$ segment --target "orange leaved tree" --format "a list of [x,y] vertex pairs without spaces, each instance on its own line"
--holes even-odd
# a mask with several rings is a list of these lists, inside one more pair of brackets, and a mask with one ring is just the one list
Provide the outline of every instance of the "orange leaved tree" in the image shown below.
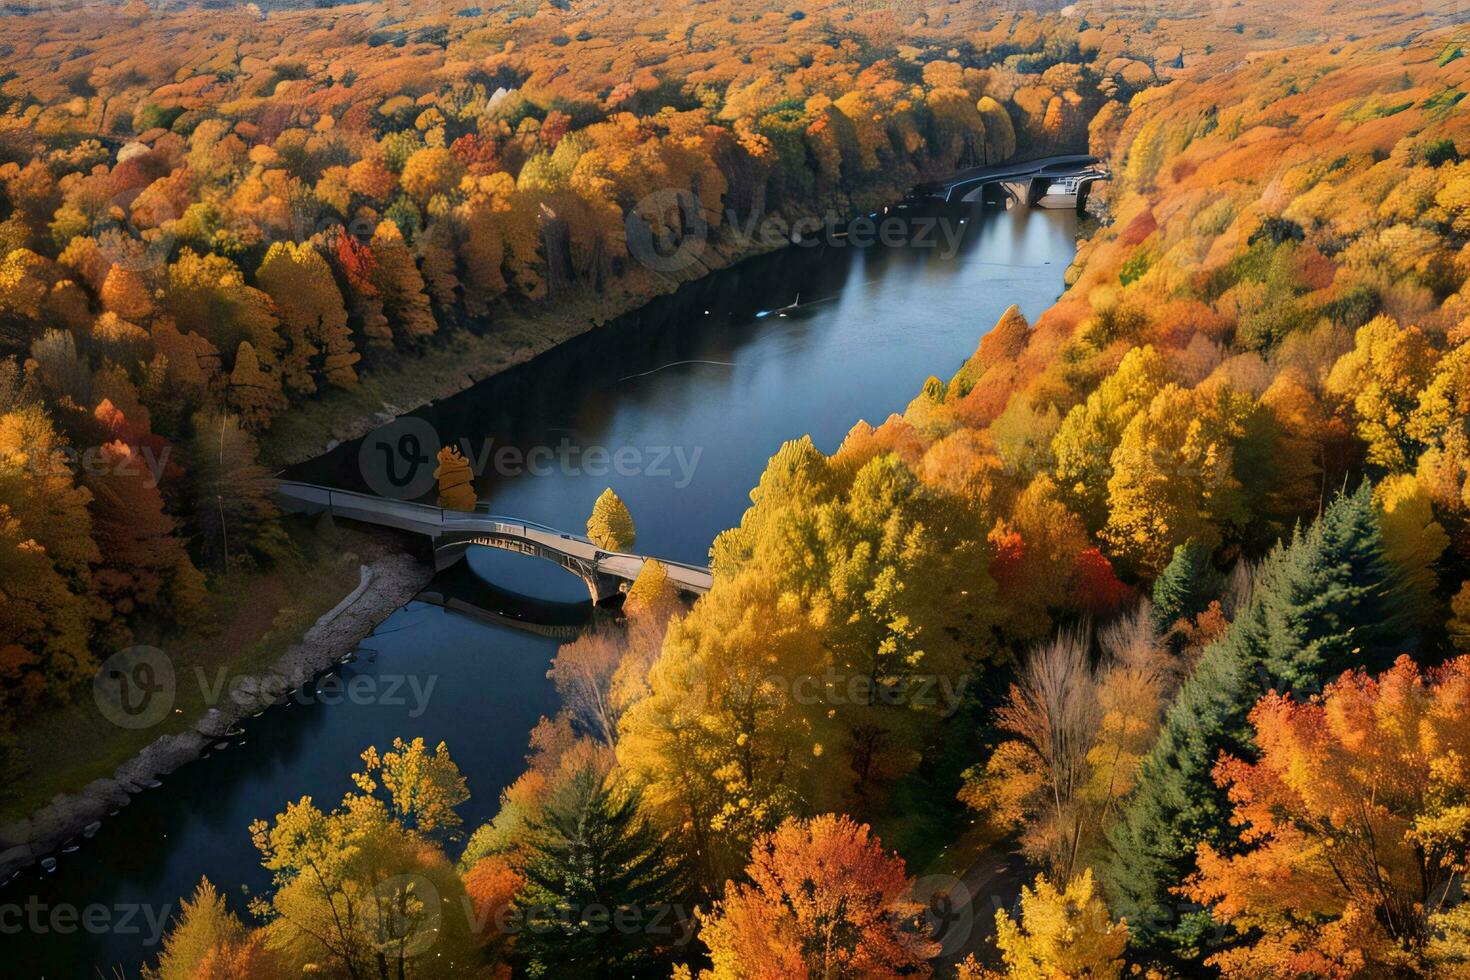
[[1460,917],[1448,907],[1458,900],[1470,849],[1470,656],[1424,671],[1405,656],[1376,679],[1360,671],[1347,673],[1310,702],[1272,694],[1260,700],[1250,716],[1261,758],[1254,764],[1226,756],[1215,768],[1216,780],[1228,789],[1246,850],[1229,856],[1203,844],[1198,851],[1199,869],[1183,889],[1191,898],[1211,905],[1214,916],[1250,939],[1250,944],[1215,955],[1211,961],[1227,977],[1309,974],[1326,977],[1383,976],[1430,971],[1431,961],[1462,960],[1465,945],[1451,940]]
[[827,814],[807,820],[789,819],[756,842],[747,871],[751,885],[728,883],[724,897],[705,921],[700,935],[710,950],[714,970],[701,973],[701,980],[804,980],[810,978],[881,980],[885,978],[930,976],[927,960],[937,954],[937,947],[913,924],[923,907],[912,899],[903,859],[886,852],[867,827],[843,816]]

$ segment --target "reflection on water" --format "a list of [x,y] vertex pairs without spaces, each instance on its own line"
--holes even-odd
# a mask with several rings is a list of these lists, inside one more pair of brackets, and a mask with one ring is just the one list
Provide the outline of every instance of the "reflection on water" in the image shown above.
[[[493,625],[517,629],[563,641],[574,638],[592,621],[595,609],[590,598],[562,601],[545,598],[545,594],[554,590],[550,588],[542,589],[539,596],[518,593],[493,584],[518,577],[515,572],[527,560],[511,561],[507,567],[498,568],[488,560],[498,552],[485,548],[476,548],[462,561],[437,576],[418,598],[423,601]],[[585,586],[579,590],[585,596]]]
[[[737,522],[767,460],[784,440],[810,433],[820,449],[831,452],[858,418],[878,422],[905,407],[931,373],[948,377],[1011,302],[1033,319],[1055,299],[1073,252],[1076,218],[1069,212],[1013,211],[969,216],[962,246],[954,256],[927,249],[799,248],[767,256],[723,272],[421,413],[445,441],[464,440],[478,458],[492,459],[476,482],[482,501],[493,511],[580,532],[597,494],[611,485],[629,506],[638,528],[637,551],[702,563],[715,533]],[[465,615],[417,601],[388,618],[340,673],[344,681],[367,677],[382,696],[375,703],[297,703],[253,719],[239,743],[176,774],[124,810],[50,876],[27,874],[0,891],[0,903],[145,904],[156,915],[208,874],[243,914],[245,898],[269,884],[245,833],[249,823],[306,794],[324,803],[341,798],[363,747],[401,736],[447,741],[474,794],[462,811],[470,828],[494,815],[500,790],[522,770],[529,728],[556,706],[545,672],[560,640],[520,625],[570,626],[586,613],[586,587],[553,564],[480,547],[432,586],[435,600],[473,601],[522,620],[513,628],[484,615]],[[130,973],[155,954],[141,925],[137,933],[0,936],[7,976],[78,977],[119,962]],[[293,471],[293,478],[362,490],[355,443]],[[559,460],[541,475],[493,463],[493,452],[504,447]],[[800,295],[799,308],[774,314]]]

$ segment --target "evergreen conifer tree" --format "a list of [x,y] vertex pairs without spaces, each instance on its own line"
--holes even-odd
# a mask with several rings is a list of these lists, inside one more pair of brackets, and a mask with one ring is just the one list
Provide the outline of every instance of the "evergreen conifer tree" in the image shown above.
[[1165,632],[1181,618],[1192,618],[1205,610],[1211,601],[1220,594],[1222,583],[1221,577],[1211,563],[1211,549],[1195,539],[1176,547],[1171,560],[1155,582],[1152,596],[1154,623],[1160,633]]
[[1228,802],[1212,780],[1211,771],[1222,750],[1248,757],[1250,750],[1246,719],[1251,708],[1266,691],[1313,693],[1345,669],[1362,666],[1375,673],[1389,665],[1407,631],[1397,610],[1397,582],[1386,560],[1369,485],[1338,498],[1312,527],[1274,550],[1263,565],[1253,597],[1225,634],[1208,648],[1169,709],[1155,745],[1141,764],[1136,790],[1108,834],[1112,849],[1105,869],[1114,913],[1127,918],[1135,935],[1188,947],[1196,945],[1205,915],[1178,915],[1170,909],[1170,887],[1188,876],[1199,842],[1228,843]]
[[589,765],[577,771],[551,793],[538,820],[531,822],[532,848],[523,872],[527,884],[516,900],[526,922],[517,946],[530,975],[614,978],[654,975],[652,961],[681,934],[683,882],[674,850],[639,812],[639,793],[617,788],[597,766]]

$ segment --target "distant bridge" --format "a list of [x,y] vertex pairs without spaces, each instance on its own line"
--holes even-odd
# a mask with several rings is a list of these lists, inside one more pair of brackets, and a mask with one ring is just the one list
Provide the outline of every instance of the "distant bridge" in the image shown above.
[[[327,512],[335,517],[423,534],[431,540],[436,570],[444,570],[457,562],[473,544],[496,548],[550,560],[584,580],[595,603],[605,602],[625,591],[651,557],[603,550],[588,539],[531,522],[479,512],[461,512],[430,505],[290,481],[278,481],[276,492],[277,503],[288,513],[313,514]],[[666,569],[672,585],[686,593],[698,596],[710,590],[713,573],[705,567],[657,559]]]
[[944,180],[917,185],[908,196],[910,200],[938,199],[950,203],[979,202],[1009,207],[1018,204],[1030,207],[1083,209],[1092,183],[1111,179],[1111,173],[1099,158],[1083,154],[1046,157],[1029,161],[1017,161],[994,166],[972,168],[961,171]]

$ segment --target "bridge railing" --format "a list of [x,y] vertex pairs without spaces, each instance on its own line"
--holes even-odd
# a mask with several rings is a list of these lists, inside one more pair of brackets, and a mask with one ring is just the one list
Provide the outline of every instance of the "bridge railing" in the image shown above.
[[444,509],[436,506],[410,501],[397,500],[372,494],[350,491],[291,481],[277,481],[278,494],[292,500],[318,505],[334,510],[359,510],[367,513],[386,514],[397,514],[418,522],[443,524],[444,520]]
[[473,520],[494,522],[522,532],[533,529],[589,544],[590,540],[540,523],[520,518],[494,514],[478,507],[475,511],[458,511],[416,501],[399,500],[374,494],[339,489],[292,481],[278,481],[278,487],[290,497],[330,508],[355,508],[378,513],[394,512],[441,525]]
[[614,552],[599,548],[587,537],[562,531],[551,526],[518,518],[491,514],[488,510],[458,511],[413,501],[404,501],[356,491],[343,490],[295,481],[277,481],[278,491],[294,500],[323,506],[330,510],[357,511],[369,514],[396,514],[409,520],[451,528],[457,525],[465,530],[483,530],[486,522],[494,524],[496,532],[523,535],[532,530],[595,548],[598,555],[607,558],[621,558],[641,561],[656,560],[664,565],[698,573],[709,574],[707,567],[634,553]]
[[554,527],[525,519],[505,517],[492,514],[487,505],[477,504],[475,512],[451,512],[481,515],[499,521],[507,521],[520,524],[524,526],[588,544],[594,544],[591,540],[585,536],[563,531]]

